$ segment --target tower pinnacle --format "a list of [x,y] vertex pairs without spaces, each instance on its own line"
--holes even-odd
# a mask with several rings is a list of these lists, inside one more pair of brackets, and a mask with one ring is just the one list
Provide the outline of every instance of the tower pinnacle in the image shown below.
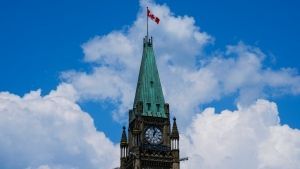
[[176,118],[174,116],[173,120],[173,124],[171,136],[171,139],[179,139],[179,134],[176,122]]
[[127,138],[125,128],[126,130],[125,126],[123,126],[123,130],[121,140],[121,144],[123,145],[127,145]]

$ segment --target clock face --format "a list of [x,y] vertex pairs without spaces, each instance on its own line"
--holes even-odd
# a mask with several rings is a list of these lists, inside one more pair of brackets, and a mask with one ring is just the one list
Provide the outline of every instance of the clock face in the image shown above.
[[160,129],[156,127],[152,126],[148,128],[145,132],[145,137],[147,141],[151,144],[160,144],[162,141],[162,133]]

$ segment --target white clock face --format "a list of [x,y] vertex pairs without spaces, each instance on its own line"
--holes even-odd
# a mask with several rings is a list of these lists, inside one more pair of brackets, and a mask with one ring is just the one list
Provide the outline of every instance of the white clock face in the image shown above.
[[151,144],[160,144],[162,141],[162,133],[160,129],[156,127],[152,126],[148,128],[145,132],[145,137],[147,141]]

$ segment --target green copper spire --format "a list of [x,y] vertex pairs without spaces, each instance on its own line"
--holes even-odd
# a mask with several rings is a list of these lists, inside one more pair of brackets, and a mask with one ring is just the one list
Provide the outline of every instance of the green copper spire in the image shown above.
[[164,107],[165,103],[161,85],[154,54],[153,48],[152,37],[150,40],[146,37],[144,40],[143,49],[143,53],[138,80],[135,97],[133,106],[135,109],[135,111],[131,113],[130,119],[133,120],[133,113],[136,115],[148,116],[157,117],[167,118],[167,116]]

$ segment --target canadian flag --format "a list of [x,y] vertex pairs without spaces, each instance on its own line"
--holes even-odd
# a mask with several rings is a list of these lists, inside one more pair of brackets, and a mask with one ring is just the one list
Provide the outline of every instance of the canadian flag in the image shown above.
[[147,7],[147,16],[152,20],[158,24],[159,24],[160,20],[158,17],[156,17]]

